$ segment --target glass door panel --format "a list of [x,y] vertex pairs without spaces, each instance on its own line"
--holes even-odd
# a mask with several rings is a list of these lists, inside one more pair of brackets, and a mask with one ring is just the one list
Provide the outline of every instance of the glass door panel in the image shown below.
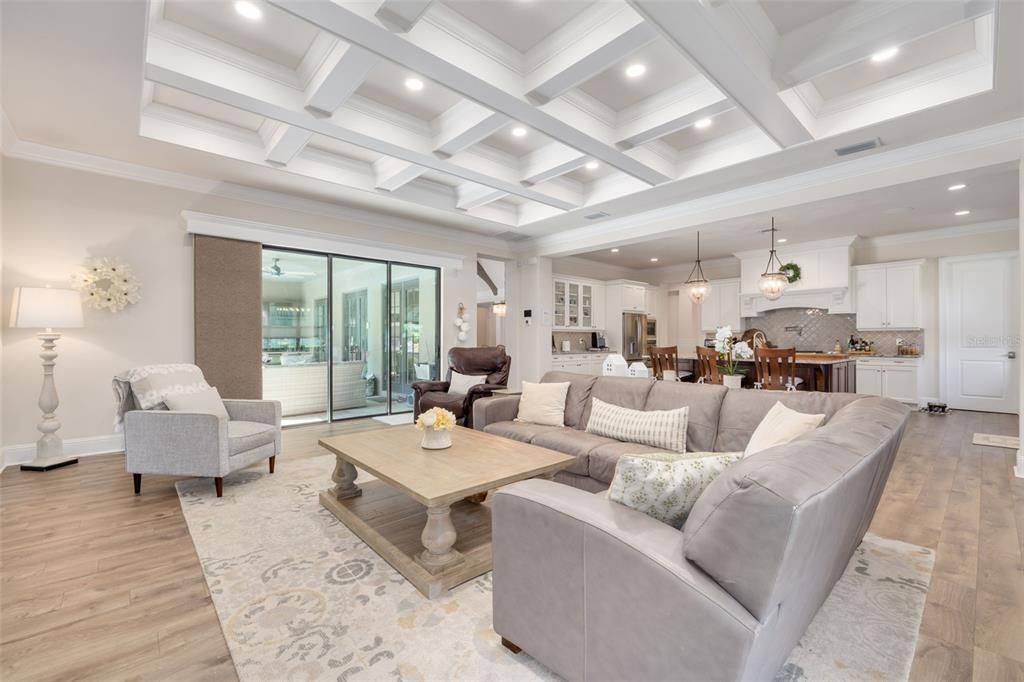
[[388,322],[389,332],[391,413],[413,411],[412,383],[422,380],[438,379],[440,371],[439,362],[438,315],[439,281],[438,270],[434,268],[392,264],[388,302]]
[[338,257],[332,257],[332,387],[333,419],[388,414],[388,389],[387,326],[384,322],[386,311],[383,303],[387,288],[387,263]]
[[262,378],[264,399],[281,401],[283,426],[325,421],[328,417],[328,371],[327,358],[328,336],[326,302],[328,298],[328,257],[323,255],[264,249],[262,266],[262,343],[263,359]]

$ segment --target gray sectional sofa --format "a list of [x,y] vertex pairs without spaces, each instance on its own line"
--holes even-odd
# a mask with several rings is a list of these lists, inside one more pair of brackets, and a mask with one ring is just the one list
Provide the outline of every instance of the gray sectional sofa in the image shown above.
[[[769,680],[780,668],[842,573],[872,520],[905,428],[910,409],[890,399],[844,394],[731,390],[724,387],[551,372],[542,381],[570,381],[565,427],[542,427],[514,422],[518,396],[491,397],[475,404],[475,428],[574,454],[577,463],[555,481],[530,480],[498,490],[493,502],[494,628],[504,638],[569,680]],[[825,425],[791,443],[762,451],[731,466],[703,492],[681,531],[595,494],[609,484],[619,455],[653,449],[615,442],[584,432],[591,397],[646,411],[690,405],[687,450],[742,451],[761,419],[777,401],[802,412],[827,414]]]

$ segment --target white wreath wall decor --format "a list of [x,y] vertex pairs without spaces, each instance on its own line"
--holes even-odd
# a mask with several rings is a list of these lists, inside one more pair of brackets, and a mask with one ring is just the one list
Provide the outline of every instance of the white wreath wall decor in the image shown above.
[[84,303],[92,308],[117,312],[141,300],[139,281],[129,266],[119,258],[102,257],[87,260],[82,268],[71,276],[72,287],[81,292]]

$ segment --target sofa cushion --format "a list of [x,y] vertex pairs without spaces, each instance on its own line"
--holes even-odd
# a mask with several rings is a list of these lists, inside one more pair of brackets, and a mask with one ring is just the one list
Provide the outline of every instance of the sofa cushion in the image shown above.
[[263,423],[244,421],[228,421],[229,455],[234,455],[248,451],[260,446],[274,443],[276,436],[276,428],[272,425]]
[[631,443],[615,442],[592,449],[589,454],[588,461],[588,474],[593,478],[607,485],[613,480],[615,469],[618,461],[624,454],[638,454],[662,452],[663,449],[641,444]]
[[747,457],[772,447],[790,442],[819,427],[825,418],[825,414],[807,414],[788,408],[780,402],[776,402],[755,430],[742,456]]
[[560,431],[563,427],[534,424],[525,422],[503,421],[485,425],[483,429],[485,432],[508,438],[522,442],[530,443],[539,434],[551,431]]
[[545,383],[537,383],[522,381],[521,395],[515,420],[519,422],[556,426],[564,426],[566,396],[570,385],[569,382]]
[[845,393],[793,392],[758,390],[732,390],[727,392],[723,399],[717,434],[713,450],[719,452],[744,451],[753,433],[776,402],[781,402],[788,408],[807,414],[825,414],[825,424],[829,421],[838,410],[863,396]]
[[633,410],[610,404],[596,398],[591,398],[591,414],[586,427],[587,432],[627,442],[641,443],[681,453],[686,451],[686,428],[688,407],[684,406],[676,409],[655,411]]
[[837,412],[828,424],[790,443],[766,449],[733,465],[710,484],[695,504],[683,527],[685,556],[700,567],[763,623],[779,611],[810,620],[828,595],[867,528],[896,453],[910,409],[889,399],[858,397]]
[[[652,385],[656,382],[653,378],[625,377],[598,377],[591,391],[591,398],[597,398],[605,402],[630,409],[643,410]],[[587,401],[578,427],[585,430],[591,411],[591,401]]]
[[577,460],[564,470],[570,473],[585,475],[589,474],[589,452],[595,448],[619,442],[612,439],[566,427],[559,429],[538,434],[531,442],[532,444],[575,456]]
[[586,406],[590,397],[592,389],[599,377],[568,372],[550,371],[543,376],[541,383],[555,383],[568,382],[570,386],[565,403],[565,426],[582,429],[586,426],[580,423]]
[[662,381],[656,381],[650,390],[644,408],[646,410],[668,410],[688,405],[687,430],[686,442],[688,451],[713,451],[724,397],[729,392],[727,388],[717,385]]

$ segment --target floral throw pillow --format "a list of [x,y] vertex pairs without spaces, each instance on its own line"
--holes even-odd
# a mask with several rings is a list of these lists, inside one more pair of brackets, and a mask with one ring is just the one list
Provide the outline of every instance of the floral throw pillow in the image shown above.
[[692,508],[703,491],[722,471],[742,458],[742,453],[720,453],[696,452],[692,453],[652,453],[624,455],[619,459],[608,494],[608,499],[646,514],[676,528],[681,528]]

